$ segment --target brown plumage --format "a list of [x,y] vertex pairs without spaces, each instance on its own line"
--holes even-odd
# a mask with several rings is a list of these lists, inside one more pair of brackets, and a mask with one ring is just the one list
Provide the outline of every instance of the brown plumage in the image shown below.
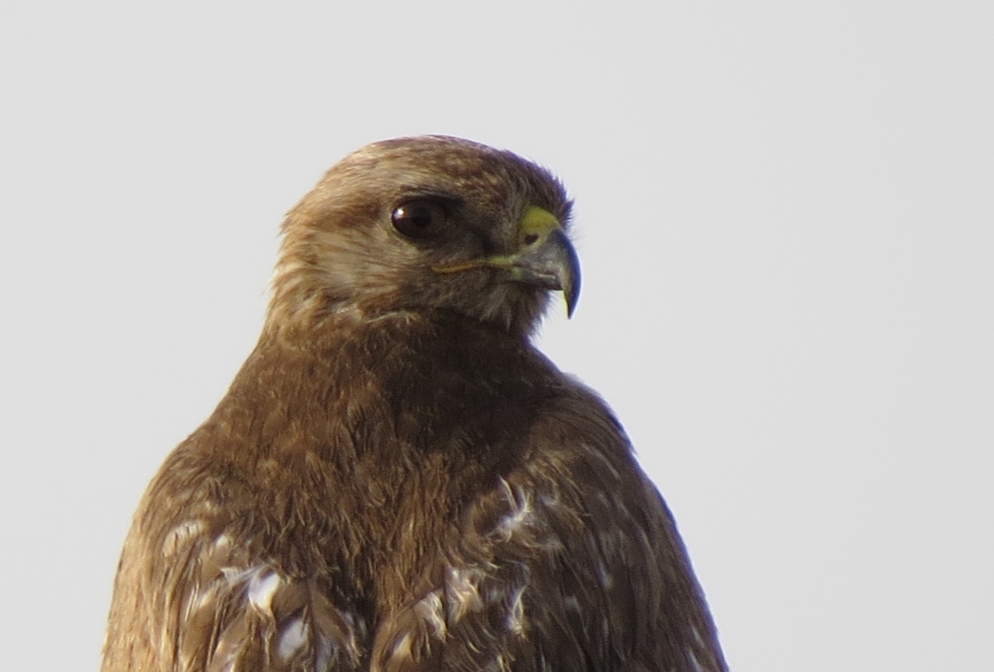
[[725,670],[715,631],[669,511],[634,461],[623,429],[596,394],[559,371],[528,342],[552,289],[563,289],[571,311],[580,282],[576,258],[564,233],[571,207],[562,187],[548,172],[510,153],[454,138],[421,137],[380,142],[362,149],[338,163],[287,217],[271,306],[260,340],[213,415],[167,458],[139,506],[123,551],[110,616],[102,672],[219,672],[379,670]]

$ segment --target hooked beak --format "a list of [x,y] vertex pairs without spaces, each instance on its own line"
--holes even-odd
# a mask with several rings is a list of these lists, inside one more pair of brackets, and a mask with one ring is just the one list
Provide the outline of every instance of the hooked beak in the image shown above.
[[511,254],[486,257],[452,264],[432,267],[436,272],[449,273],[483,267],[499,268],[507,271],[512,280],[551,290],[562,290],[567,308],[567,315],[572,317],[580,291],[580,270],[578,257],[574,248],[557,218],[549,212],[536,206],[529,206],[518,225],[518,249]]

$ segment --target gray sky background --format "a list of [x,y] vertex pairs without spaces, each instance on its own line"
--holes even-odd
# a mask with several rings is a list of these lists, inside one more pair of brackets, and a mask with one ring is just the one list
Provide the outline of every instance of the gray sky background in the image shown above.
[[0,9],[0,569],[4,587],[0,632],[6,670],[95,670],[117,556],[138,497],[167,452],[208,416],[253,345],[261,325],[282,215],[343,155],[374,139],[430,132],[458,135],[514,150],[554,169],[573,194],[585,286],[573,321],[557,303],[539,341],[554,361],[601,392],[625,424],[644,464],[674,509],[719,626],[729,662],[737,672],[994,669],[994,356],[994,137],[994,3],[984,2],[613,3],[425,3],[9,2]]

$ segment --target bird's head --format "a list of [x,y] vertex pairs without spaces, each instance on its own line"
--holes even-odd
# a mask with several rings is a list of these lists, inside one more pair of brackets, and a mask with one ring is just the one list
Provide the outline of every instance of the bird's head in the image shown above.
[[580,277],[577,256],[566,234],[571,205],[560,182],[548,171],[509,152],[451,137],[427,136],[383,141],[364,147],[336,164],[287,216],[268,323],[272,327],[306,323],[346,310],[368,317],[396,310],[450,310],[512,332],[526,335],[533,331],[548,301],[549,290],[562,290],[570,314],[579,295]]

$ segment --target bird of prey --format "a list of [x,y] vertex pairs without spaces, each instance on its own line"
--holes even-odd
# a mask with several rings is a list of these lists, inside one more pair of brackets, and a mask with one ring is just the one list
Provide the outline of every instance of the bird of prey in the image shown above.
[[512,153],[452,137],[426,136],[383,141],[362,148],[336,164],[286,217],[271,301],[260,339],[212,416],[169,455],[140,502],[118,567],[103,660],[103,672],[200,672],[505,670],[714,672],[726,669],[713,623],[669,510],[635,461],[621,425],[597,394],[558,369],[529,342],[552,292],[561,290],[572,313],[580,287],[579,262],[567,234],[571,205],[560,182],[543,168]]

